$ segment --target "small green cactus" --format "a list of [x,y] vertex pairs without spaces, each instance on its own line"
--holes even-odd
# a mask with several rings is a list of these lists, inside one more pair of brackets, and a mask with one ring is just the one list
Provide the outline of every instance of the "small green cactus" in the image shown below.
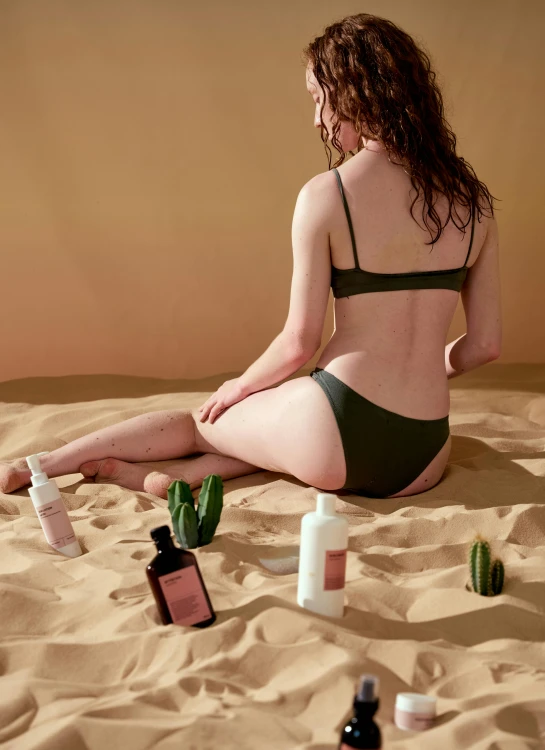
[[190,549],[205,545],[211,542],[219,522],[223,506],[223,484],[220,475],[211,474],[204,479],[198,502],[197,512],[195,511],[194,500],[188,483],[183,480],[174,480],[168,488],[168,507],[171,514],[174,532],[181,548]]
[[487,541],[478,536],[470,547],[469,561],[471,577],[472,590],[484,596],[493,596],[501,593],[503,587],[504,577],[504,568],[501,560],[496,560],[491,564],[490,546]]
[[177,481],[172,482],[168,489],[168,508],[172,516],[175,507],[182,503],[189,503],[194,506],[193,497],[189,485],[183,481],[175,480]]
[[492,566],[491,577],[491,595],[495,595],[500,594],[503,588],[504,578],[504,568],[503,564],[500,560],[496,560]]
[[198,527],[195,509],[192,503],[185,502],[176,506],[172,514],[173,528],[178,542],[182,548],[187,549],[198,547]]
[[223,506],[223,485],[221,476],[215,474],[211,474],[204,479],[199,497],[197,513],[199,525],[198,529],[199,533],[199,546],[205,545],[211,542],[220,519]]

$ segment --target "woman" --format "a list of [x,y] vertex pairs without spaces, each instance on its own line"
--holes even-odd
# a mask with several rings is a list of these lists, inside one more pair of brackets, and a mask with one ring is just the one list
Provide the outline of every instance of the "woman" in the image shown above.
[[[264,469],[287,473],[320,490],[350,492],[378,498],[417,494],[432,487],[441,479],[450,453],[448,379],[499,357],[501,340],[498,236],[491,195],[466,161],[455,153],[456,139],[444,118],[442,98],[426,55],[405,32],[388,20],[361,13],[331,25],[305,49],[306,86],[315,103],[315,122],[330,158],[329,138],[340,155],[334,168],[312,178],[300,191],[295,208],[292,233],[294,262],[289,313],[283,330],[268,349],[241,377],[226,382],[200,408],[168,410],[141,415],[72,441],[43,458],[43,468],[51,477],[80,471],[86,476],[164,497],[173,478],[183,478],[195,489],[210,472],[228,479]],[[331,284],[335,300],[335,329],[312,374],[271,387],[298,371],[319,349]],[[3,465],[0,488],[9,493],[30,481],[24,458]],[[467,321],[467,333],[444,347],[460,291]],[[143,463],[185,457],[160,473]]]

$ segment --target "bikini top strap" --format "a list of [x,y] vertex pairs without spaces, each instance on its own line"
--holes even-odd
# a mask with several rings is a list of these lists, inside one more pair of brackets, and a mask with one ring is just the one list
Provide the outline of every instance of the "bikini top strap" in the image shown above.
[[470,241],[468,252],[464,263],[463,268],[465,268],[471,252],[474,234],[475,212],[474,206],[472,204],[472,225]]
[[357,268],[360,268],[358,260],[355,238],[350,214],[347,202],[345,196],[341,179],[340,175],[337,169],[333,167],[333,170],[336,176],[342,198],[345,211],[348,222],[351,238],[354,257],[355,263]]

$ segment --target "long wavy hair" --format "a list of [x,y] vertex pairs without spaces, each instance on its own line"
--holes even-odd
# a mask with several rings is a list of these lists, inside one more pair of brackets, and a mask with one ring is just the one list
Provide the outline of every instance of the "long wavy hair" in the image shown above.
[[[429,57],[409,35],[389,20],[361,12],[331,24],[303,50],[303,62],[310,67],[322,91],[323,99],[320,114],[322,136],[331,170],[331,150],[327,144],[328,136],[322,115],[327,100],[333,114],[331,141],[340,155],[333,167],[342,164],[346,157],[337,138],[342,121],[350,121],[359,137],[357,153],[363,148],[363,138],[381,141],[392,163],[402,166],[417,193],[409,210],[414,221],[413,207],[422,193],[424,198],[422,213],[423,221],[432,238],[431,246],[437,242],[450,219],[464,234],[470,218],[463,224],[454,203],[470,208],[475,207],[479,221],[486,209],[494,216],[493,196],[478,178],[470,164],[456,154],[456,137],[445,117],[443,100]],[[444,227],[435,206],[439,193],[447,197],[449,210]],[[434,227],[435,237],[428,223],[428,218]]]

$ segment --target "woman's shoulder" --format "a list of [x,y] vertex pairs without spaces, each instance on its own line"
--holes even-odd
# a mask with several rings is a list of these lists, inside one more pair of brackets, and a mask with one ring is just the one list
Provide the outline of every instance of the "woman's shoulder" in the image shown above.
[[309,211],[319,212],[323,218],[331,215],[335,205],[335,190],[338,195],[338,188],[331,170],[317,174],[309,179],[300,190],[297,199],[297,203],[303,203],[307,206]]

